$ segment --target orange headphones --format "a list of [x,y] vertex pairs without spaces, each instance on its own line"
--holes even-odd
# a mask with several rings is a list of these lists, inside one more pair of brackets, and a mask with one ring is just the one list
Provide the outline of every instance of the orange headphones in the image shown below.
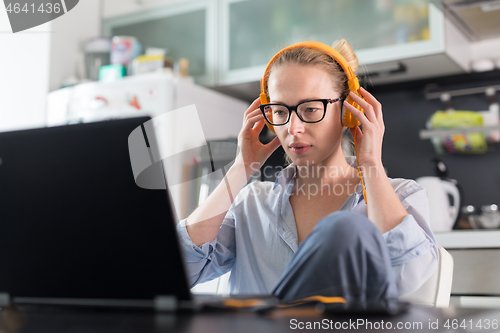
[[[265,104],[269,103],[269,99],[265,92],[270,69],[273,63],[285,52],[298,48],[307,48],[321,51],[332,57],[341,67],[347,76],[349,89],[350,91],[363,98],[358,91],[360,87],[359,82],[352,69],[342,55],[335,49],[323,43],[314,41],[306,41],[304,42],[296,43],[284,48],[274,55],[268,64],[265,70],[264,75],[261,81],[261,87],[260,100],[261,104]],[[360,124],[356,117],[343,106],[342,109],[341,121],[343,126],[351,128],[359,126]],[[356,156],[356,159],[359,175],[363,189],[363,192],[365,204],[367,204],[366,192],[358,162]],[[364,110],[348,95],[346,99],[348,103],[352,105],[357,109],[364,112]],[[267,127],[273,132],[275,132],[274,127],[266,120]],[[356,132],[354,132],[354,137],[355,153],[357,153],[356,140]]]
[[[335,49],[323,43],[314,41],[307,41],[290,45],[275,54],[269,62],[265,70],[263,78],[261,81],[261,91],[260,98],[261,104],[265,104],[269,103],[269,99],[265,92],[265,86],[266,88],[270,69],[275,60],[286,52],[298,48],[307,48],[321,51],[329,55],[339,64],[346,74],[348,81],[349,90],[355,93],[362,98],[358,91],[360,87],[358,80],[353,71],[343,56]],[[355,127],[360,125],[360,123],[354,115],[343,107],[342,110],[342,125],[348,127]],[[362,108],[349,97],[351,96],[347,96],[347,102],[362,111]],[[266,122],[266,124],[271,131],[275,132],[273,126]]]

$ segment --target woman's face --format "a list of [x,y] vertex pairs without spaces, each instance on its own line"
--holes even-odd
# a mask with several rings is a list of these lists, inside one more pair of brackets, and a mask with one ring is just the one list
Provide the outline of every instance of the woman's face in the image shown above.
[[[340,147],[343,127],[340,120],[341,102],[327,104],[326,113],[324,119],[317,123],[304,123],[298,117],[296,112],[292,112],[290,120],[286,125],[273,127],[285,151],[295,164],[299,166],[318,165],[328,164],[329,160],[337,154],[343,154]],[[337,99],[340,95],[340,91],[334,88],[329,74],[321,66],[308,65],[286,64],[272,71],[268,83],[270,103],[280,103],[290,106],[294,106],[303,101],[315,99]]]

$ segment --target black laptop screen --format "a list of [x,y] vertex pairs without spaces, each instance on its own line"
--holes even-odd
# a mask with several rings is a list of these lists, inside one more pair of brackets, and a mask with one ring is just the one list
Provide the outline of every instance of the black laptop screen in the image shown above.
[[95,123],[0,133],[0,291],[16,297],[118,299],[150,299],[162,295],[174,295],[183,300],[190,298],[175,230],[174,215],[165,190],[149,190],[138,187],[135,183],[130,162],[127,139],[130,133],[150,118],[136,118]]

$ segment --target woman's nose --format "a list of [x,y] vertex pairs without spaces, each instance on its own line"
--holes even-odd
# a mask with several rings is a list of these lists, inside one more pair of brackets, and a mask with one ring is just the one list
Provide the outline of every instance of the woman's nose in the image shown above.
[[296,112],[292,112],[290,118],[288,126],[288,133],[291,135],[296,135],[304,132],[304,122],[300,120]]

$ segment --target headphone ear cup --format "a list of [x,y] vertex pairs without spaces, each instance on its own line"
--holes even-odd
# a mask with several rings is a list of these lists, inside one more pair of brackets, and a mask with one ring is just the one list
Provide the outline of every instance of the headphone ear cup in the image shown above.
[[[355,124],[356,119],[351,112],[346,109],[345,106],[342,106],[342,110],[341,117],[342,125],[346,127],[351,127],[351,128],[356,126]],[[354,117],[354,122],[353,120]]]
[[[360,125],[360,123],[356,117],[349,111],[348,111],[342,103],[342,110],[341,114],[342,118],[342,125],[348,127],[352,128]],[[352,105],[357,109],[359,110],[360,106],[349,98],[349,97],[346,98],[347,102]]]

